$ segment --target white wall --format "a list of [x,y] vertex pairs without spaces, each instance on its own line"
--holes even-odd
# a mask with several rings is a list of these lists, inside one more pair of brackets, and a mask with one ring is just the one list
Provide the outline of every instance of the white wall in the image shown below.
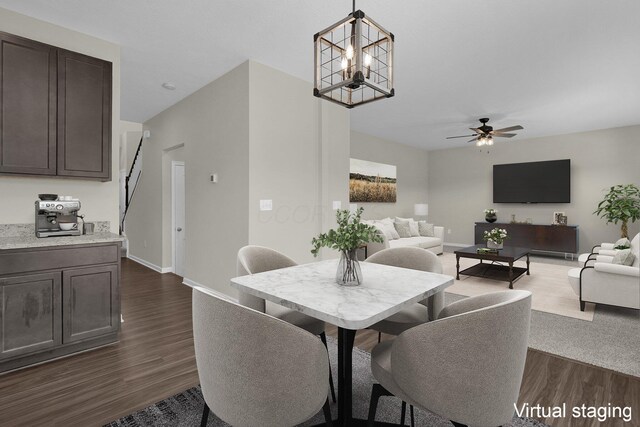
[[[604,194],[603,190],[617,184],[640,183],[640,125],[518,141],[499,141],[487,152],[474,147],[429,151],[429,197],[430,219],[452,231],[444,237],[448,243],[474,244],[474,222],[484,220],[483,209],[492,207],[498,210],[498,222],[509,222],[513,213],[520,222],[530,217],[535,224],[551,224],[553,211],[564,211],[568,217],[568,224],[579,226],[579,243],[581,252],[587,251],[595,244],[605,241],[615,241],[619,236],[619,225],[605,225],[604,221],[592,214]],[[492,204],[492,166],[496,164],[550,160],[571,158],[571,204]],[[640,223],[629,227],[629,233],[633,235],[638,232]]]
[[[309,262],[313,260],[310,240],[322,230],[324,219],[328,217],[327,224],[333,226],[332,200],[341,201],[343,208],[347,208],[349,137],[349,116],[347,110],[342,107],[322,101],[312,96],[312,84],[255,62],[250,62],[250,149],[249,244],[268,246],[284,253],[299,262]],[[260,199],[273,199],[273,211],[258,211]]]
[[33,204],[39,193],[50,193],[75,196],[81,200],[82,206],[80,213],[85,215],[86,221],[111,221],[111,231],[117,233],[119,228],[119,178],[120,110],[120,49],[117,45],[77,32],[73,31],[0,8],[0,29],[6,32],[113,62],[112,113],[112,181],[102,182],[62,178],[21,177],[5,176],[0,177],[0,194],[5,202],[14,208],[0,210],[0,223],[34,223]]
[[[130,242],[130,254],[162,268],[171,268],[169,218],[167,212],[170,181],[163,167],[173,154],[165,154],[165,150],[184,143],[181,156],[185,162],[186,186],[186,278],[222,292],[233,294],[228,279],[234,276],[237,250],[248,242],[249,128],[248,122],[249,98],[249,63],[244,63],[146,122],[143,127],[151,131],[151,137],[143,142],[144,157],[142,177],[132,203],[127,221],[127,232]],[[219,183],[213,184],[208,181],[211,172],[219,173]]]
[[414,217],[414,205],[418,203],[427,203],[428,174],[427,170],[429,154],[427,151],[375,137],[370,135],[351,131],[351,157],[381,163],[395,165],[397,169],[397,203],[357,203],[358,207],[364,207],[363,219],[380,219],[386,217]]

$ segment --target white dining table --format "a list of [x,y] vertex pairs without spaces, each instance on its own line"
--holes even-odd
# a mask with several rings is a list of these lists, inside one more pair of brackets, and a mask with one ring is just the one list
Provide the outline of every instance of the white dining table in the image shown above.
[[[352,355],[354,339],[357,330],[366,328],[452,285],[454,281],[452,276],[365,262],[361,263],[363,282],[360,286],[344,286],[336,284],[335,277],[338,260],[326,260],[231,279],[231,286],[239,291],[276,303],[332,324],[338,326],[338,417],[336,421],[338,426],[366,426],[366,420],[352,418]],[[378,422],[375,425],[392,425]]]

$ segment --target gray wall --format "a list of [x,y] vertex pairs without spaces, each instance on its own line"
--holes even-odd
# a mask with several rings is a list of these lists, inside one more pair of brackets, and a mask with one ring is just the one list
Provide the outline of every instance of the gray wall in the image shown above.
[[[619,239],[619,226],[605,225],[604,221],[592,214],[604,194],[603,190],[615,184],[640,183],[640,126],[627,127],[516,141],[498,141],[489,152],[474,147],[429,151],[428,169],[430,221],[446,227],[445,242],[457,244],[472,244],[474,239],[474,222],[484,220],[483,209],[492,207],[498,209],[498,222],[509,222],[513,213],[519,221],[530,217],[535,224],[552,224],[553,211],[564,211],[568,217],[568,223],[579,226],[580,252],[587,251],[595,244]],[[496,164],[550,160],[571,158],[571,204],[492,204],[492,166]],[[638,232],[640,226],[636,223],[628,229],[631,236]]]
[[358,207],[364,207],[363,217],[369,219],[380,219],[386,217],[414,217],[414,204],[427,202],[427,186],[429,177],[427,171],[429,152],[419,149],[361,133],[351,131],[351,157],[359,159],[394,165],[397,167],[397,203],[358,203]]

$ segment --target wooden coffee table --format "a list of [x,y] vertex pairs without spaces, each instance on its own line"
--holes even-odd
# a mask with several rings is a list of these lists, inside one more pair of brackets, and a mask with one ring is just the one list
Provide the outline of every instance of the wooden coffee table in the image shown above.
[[[530,276],[529,248],[506,246],[496,252],[486,253],[478,253],[477,249],[486,247],[485,245],[479,244],[455,251],[456,259],[456,279],[460,280],[460,274],[509,282],[509,288],[513,290],[513,282],[525,273]],[[479,259],[481,262],[460,272],[460,258]],[[526,268],[512,266],[515,261],[526,256]],[[509,264],[507,265],[499,264],[500,262]]]

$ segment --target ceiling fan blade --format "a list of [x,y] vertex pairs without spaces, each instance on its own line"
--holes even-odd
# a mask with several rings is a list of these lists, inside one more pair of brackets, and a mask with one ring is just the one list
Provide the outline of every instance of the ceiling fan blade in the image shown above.
[[482,130],[478,128],[468,128],[471,130],[477,133],[477,134],[481,134],[482,132]]
[[518,134],[512,133],[493,133],[492,135],[495,137],[501,137],[510,138],[517,135]]
[[476,137],[472,139],[466,142],[469,143],[475,141],[479,139],[480,138]]
[[473,134],[471,135],[456,136],[446,137],[446,139],[451,139],[467,137],[477,136],[477,134]]
[[522,126],[518,125],[514,126],[508,127],[507,128],[497,129],[492,132],[505,132],[524,129]]

